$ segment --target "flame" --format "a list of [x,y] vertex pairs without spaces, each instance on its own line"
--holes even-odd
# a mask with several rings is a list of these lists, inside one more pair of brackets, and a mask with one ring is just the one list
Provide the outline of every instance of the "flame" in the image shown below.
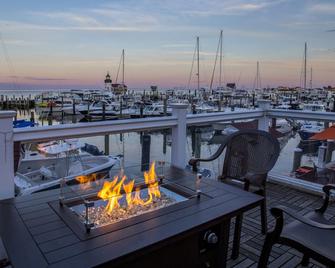
[[85,175],[78,176],[75,178],[78,183],[80,184],[79,188],[81,189],[79,190],[87,190],[91,188],[92,187],[92,183],[94,182],[98,184],[98,180],[102,178],[103,177],[98,175],[100,174],[93,173],[95,174],[90,174],[85,176]]
[[117,175],[112,182],[105,181],[102,190],[98,193],[98,197],[102,198],[103,199],[108,199],[108,203],[106,207],[106,211],[110,213],[115,208],[121,207],[120,206],[118,200],[123,196],[120,193],[123,183],[127,176],[123,176],[120,182],[117,183],[118,179]]
[[127,178],[122,172],[120,176],[121,180],[119,182],[119,176],[115,176],[112,181],[105,181],[103,187],[98,193],[98,197],[104,200],[108,200],[108,203],[104,210],[108,213],[111,214],[114,209],[120,207],[119,201],[122,197],[121,190],[123,188],[125,195],[126,199],[127,207],[137,206],[139,205],[144,206],[148,205],[153,202],[154,197],[158,198],[161,196],[157,179],[157,176],[155,172],[155,163],[153,163],[150,168],[148,172],[144,172],[144,179],[147,186],[148,196],[148,200],[143,200],[140,195],[141,191],[140,187],[136,187],[135,192],[133,191],[134,187],[135,181],[134,179],[127,183],[124,183]]
[[129,184],[125,184],[124,183],[123,188],[126,194],[126,198],[127,204],[129,207],[132,207],[133,204],[132,199],[132,190],[134,186],[134,180],[133,180],[128,183]]

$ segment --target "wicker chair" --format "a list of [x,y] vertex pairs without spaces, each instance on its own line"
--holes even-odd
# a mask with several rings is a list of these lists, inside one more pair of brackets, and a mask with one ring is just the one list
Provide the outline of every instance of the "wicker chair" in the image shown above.
[[[306,267],[309,263],[309,259],[312,258],[328,267],[335,267],[335,253],[334,249],[335,233],[335,225],[330,222],[324,215],[327,209],[330,197],[330,191],[335,189],[335,185],[327,185],[322,188],[325,194],[325,199],[323,205],[314,211],[303,216],[288,208],[283,206],[271,208],[271,212],[276,220],[275,228],[267,234],[258,265],[258,268],[263,268],[267,267],[269,257],[273,245],[278,243],[292,247],[303,253],[303,258],[301,264]],[[284,213],[296,220],[284,226]]]
[[[268,172],[272,169],[276,162],[280,152],[280,148],[278,140],[272,136],[267,132],[259,130],[240,130],[226,137],[215,154],[207,159],[190,159],[189,164],[193,167],[193,171],[197,171],[198,163],[204,161],[212,161],[218,158],[226,148],[222,175],[218,178],[224,182],[234,183],[238,182],[243,185],[245,191],[251,191],[266,197],[266,181]],[[233,259],[237,258],[239,253],[239,247],[241,231],[243,216],[238,216],[236,219],[234,237],[234,244],[232,254]],[[266,199],[265,197],[261,205],[261,220],[262,232],[264,235],[267,231],[267,222]]]

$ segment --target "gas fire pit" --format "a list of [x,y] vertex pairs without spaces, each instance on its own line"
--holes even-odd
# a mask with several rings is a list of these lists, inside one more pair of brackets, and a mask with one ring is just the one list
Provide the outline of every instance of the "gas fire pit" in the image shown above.
[[[254,207],[259,206],[264,198],[209,179],[196,180],[196,174],[156,162],[146,171],[142,172],[140,166],[128,167],[121,169],[113,169],[107,177],[103,178],[96,174],[77,178],[78,185],[62,185],[61,189],[37,193],[31,196],[20,197],[0,202],[0,234],[7,250],[9,259],[13,267],[85,267],[106,266],[115,268],[136,267],[154,268],[159,267],[225,267],[228,249],[230,223],[231,219]],[[235,239],[233,245],[238,250],[239,240]]]
[[[200,198],[195,192],[185,188],[166,179],[162,170],[165,163],[160,161],[159,166],[160,174],[158,179],[155,162],[152,163],[149,170],[143,172],[143,178],[135,176],[135,179],[128,178],[123,168],[119,170],[117,175],[113,175],[113,170],[110,174],[110,178],[106,178],[99,180],[97,175],[81,176],[77,178],[79,185],[77,188],[68,188],[68,185],[62,183],[62,188],[60,194],[59,202],[52,202],[51,205],[63,220],[67,222],[70,226],[81,225],[86,228],[86,233],[91,235],[85,236],[81,230],[73,228],[82,239],[90,238],[95,235],[100,235],[101,232],[90,232],[105,226],[111,226],[104,231],[115,230],[115,227],[111,229],[115,223],[123,223],[118,225],[122,228],[129,225],[147,218],[150,214],[143,217],[138,217],[157,210],[161,210],[178,203],[187,201],[195,197]],[[137,217],[136,220],[131,218]],[[202,198],[209,198],[205,196]]]

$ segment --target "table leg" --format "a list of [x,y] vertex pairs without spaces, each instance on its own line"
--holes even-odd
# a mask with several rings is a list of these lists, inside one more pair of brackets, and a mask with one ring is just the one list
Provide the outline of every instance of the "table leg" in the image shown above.
[[239,255],[240,241],[241,235],[241,231],[243,218],[243,214],[241,214],[236,217],[234,232],[233,246],[232,250],[232,254],[231,258],[233,259],[237,259]]
[[227,263],[228,254],[229,240],[230,223],[230,219],[228,219],[223,222],[220,227],[220,235],[219,244],[217,258],[217,265],[214,267],[226,267]]

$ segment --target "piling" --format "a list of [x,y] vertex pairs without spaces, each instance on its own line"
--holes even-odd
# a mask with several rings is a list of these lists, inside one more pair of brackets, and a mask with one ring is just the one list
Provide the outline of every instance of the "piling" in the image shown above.
[[120,100],[120,115],[119,116],[121,120],[122,117],[122,107],[123,103],[121,98]]
[[200,158],[201,154],[201,131],[198,127],[195,131],[195,147],[194,154],[195,158]]
[[52,124],[52,117],[50,116],[48,116],[48,125],[51,126]]
[[221,112],[222,107],[222,103],[220,99],[218,102],[218,111]]
[[140,118],[143,118],[144,106],[143,101],[140,105]]
[[61,116],[61,124],[64,124],[64,112],[62,109]]
[[294,153],[293,164],[292,169],[292,173],[294,173],[301,165],[301,161],[303,154],[303,150],[299,148],[295,148]]
[[191,142],[192,156],[194,156],[195,152],[195,145],[196,141],[195,130],[196,128],[194,126],[190,126],[191,136]]
[[72,102],[72,115],[75,115],[76,113],[76,104],[74,99]]
[[104,138],[104,151],[105,155],[109,155],[110,153],[109,148],[110,140],[109,135],[105,135]]
[[48,108],[50,108],[48,116],[51,117],[53,113],[53,103],[51,102],[49,102],[50,107]]
[[325,163],[325,162],[327,147],[326,145],[322,144],[323,145],[319,146],[318,151],[318,157],[317,159],[318,167],[324,167]]
[[149,169],[150,159],[150,153],[151,137],[148,133],[144,133],[144,134],[142,137],[142,150],[141,167],[141,171],[144,171]]
[[72,115],[72,120],[71,120],[73,124],[76,123],[77,123],[77,116],[76,115]]
[[255,108],[255,93],[252,93],[252,107]]
[[105,102],[103,102],[102,105],[102,119],[103,121],[106,120],[106,111]]
[[332,154],[335,149],[335,142],[334,140],[330,140],[328,141],[327,142],[327,146],[325,159],[325,163],[328,163],[332,161]]
[[34,111],[31,111],[30,122],[35,123],[35,115]]
[[163,111],[165,117],[167,114],[167,99],[165,95],[163,98]]
[[163,153],[165,156],[167,149],[167,130],[163,130]]
[[192,114],[196,114],[196,106],[194,102],[192,104]]

